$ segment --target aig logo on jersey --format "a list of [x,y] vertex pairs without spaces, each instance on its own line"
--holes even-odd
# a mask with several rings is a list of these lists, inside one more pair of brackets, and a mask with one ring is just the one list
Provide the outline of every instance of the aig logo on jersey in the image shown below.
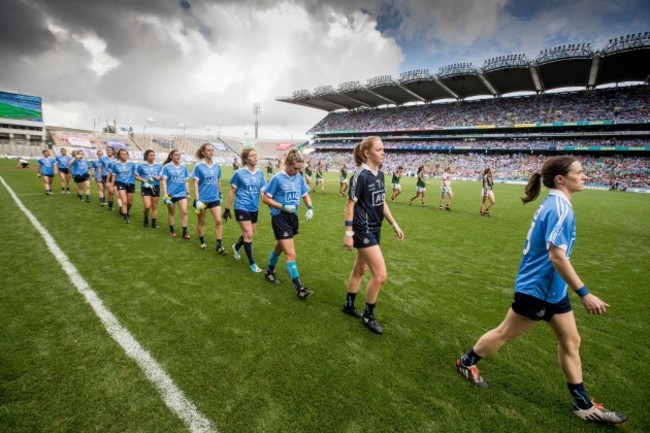
[[372,200],[373,206],[383,206],[385,199],[385,192],[382,190],[378,191],[373,191],[372,194]]
[[299,193],[295,191],[287,191],[286,194],[286,201],[298,201],[300,200]]

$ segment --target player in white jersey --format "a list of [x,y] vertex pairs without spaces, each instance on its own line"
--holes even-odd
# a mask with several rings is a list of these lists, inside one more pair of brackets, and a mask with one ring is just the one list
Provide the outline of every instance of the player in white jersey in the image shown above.
[[504,344],[521,336],[542,320],[547,321],[555,334],[557,341],[558,361],[573,401],[574,414],[584,420],[613,425],[625,422],[628,416],[607,409],[590,398],[584,387],[581,361],[579,352],[580,338],[569,298],[569,287],[577,294],[588,313],[598,315],[605,313],[609,305],[594,295],[590,293],[570,262],[570,257],[575,239],[575,217],[570,201],[575,193],[583,190],[586,177],[579,161],[572,156],[561,156],[547,159],[540,173],[532,174],[526,188],[526,196],[522,198],[524,204],[536,199],[539,194],[542,182],[550,190],[549,195],[536,211],[524,244],[523,254],[515,284],[514,301],[502,323],[496,328],[484,334],[466,354],[455,362],[457,371],[473,384],[482,387],[488,387],[475,364],[483,358],[499,350]]
[[439,209],[443,209],[442,205],[445,195],[448,197],[447,202],[444,209],[450,211],[451,209],[450,205],[453,199],[453,194],[451,186],[451,182],[452,178],[451,173],[451,167],[446,167],[442,176],[441,191],[441,196],[439,202]]

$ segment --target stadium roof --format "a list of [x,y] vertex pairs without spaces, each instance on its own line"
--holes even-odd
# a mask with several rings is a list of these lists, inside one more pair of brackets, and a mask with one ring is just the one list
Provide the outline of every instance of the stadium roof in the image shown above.
[[320,86],[312,92],[305,90],[294,91],[291,97],[278,98],[279,101],[330,111],[355,109],[365,107],[373,108],[385,105],[400,105],[416,102],[430,102],[445,99],[463,99],[476,96],[499,96],[510,93],[527,91],[541,93],[553,89],[571,87],[593,88],[597,86],[626,82],[648,82],[650,78],[650,31],[613,39],[601,50],[593,50],[590,44],[570,44],[542,50],[535,60],[528,60],[524,54],[514,54],[487,59],[481,69],[469,63],[458,63],[441,67],[435,75],[425,69],[403,72],[398,80],[388,75],[370,78],[364,86],[358,81],[344,82],[336,89],[332,86]]

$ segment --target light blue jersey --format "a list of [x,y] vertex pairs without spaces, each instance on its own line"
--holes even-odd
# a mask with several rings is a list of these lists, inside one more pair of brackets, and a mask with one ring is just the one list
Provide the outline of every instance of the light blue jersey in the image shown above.
[[101,163],[99,159],[98,160],[94,160],[91,164],[91,168],[93,169],[94,177],[94,178],[96,181],[100,180],[100,172],[99,168],[101,165]]
[[158,178],[162,169],[162,165],[157,163],[151,164],[145,162],[138,165],[136,170],[136,174],[140,177],[146,179],[154,179],[148,182],[153,186],[159,186],[160,182]]
[[115,160],[115,158],[111,158],[105,155],[99,159],[102,169],[102,177],[105,178],[110,174],[110,166]]
[[49,157],[42,157],[38,158],[37,163],[38,163],[41,175],[48,176],[54,176],[54,166],[57,165],[56,158],[51,156]]
[[187,197],[188,192],[187,192],[185,183],[190,177],[189,173],[186,167],[179,165],[177,168],[173,163],[169,163],[164,165],[161,171],[160,175],[167,180],[167,192],[169,196],[182,198]]
[[90,164],[88,160],[84,159],[77,159],[75,158],[69,163],[70,173],[72,176],[76,176],[83,175],[88,173]]
[[575,216],[570,202],[561,191],[551,189],[548,196],[542,203],[535,213],[525,244],[522,258],[515,284],[515,291],[527,294],[550,303],[558,303],[567,296],[567,285],[553,266],[549,257],[549,245],[552,244],[566,252],[566,257],[570,258],[576,236],[575,223]]
[[126,163],[118,162],[113,162],[110,169],[115,177],[115,181],[120,182],[126,184],[135,184],[135,173],[136,167],[135,163],[131,161],[124,162]]
[[230,182],[231,186],[235,188],[235,203],[234,208],[238,210],[249,212],[257,212],[259,209],[259,198],[262,191],[267,184],[262,171],[258,169],[254,172],[249,171],[245,166],[235,172]]
[[204,161],[200,161],[193,169],[192,176],[197,183],[198,181],[198,189],[199,197],[196,199],[206,203],[221,201],[221,195],[219,189],[219,184],[221,177],[221,167],[217,164],[209,165]]
[[[264,191],[264,193],[282,205],[294,205],[297,211],[301,198],[308,194],[309,190],[301,174],[298,173],[292,177],[289,176],[283,171],[273,176]],[[272,208],[270,209],[272,217],[282,212],[280,209]]]
[[72,158],[70,155],[63,156],[61,155],[57,155],[56,158],[57,164],[60,170],[61,169],[68,169],[69,167],[70,162]]

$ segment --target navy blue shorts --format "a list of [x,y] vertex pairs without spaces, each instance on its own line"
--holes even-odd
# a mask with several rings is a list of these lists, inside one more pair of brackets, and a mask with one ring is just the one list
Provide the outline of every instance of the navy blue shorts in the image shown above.
[[376,245],[380,245],[380,239],[381,231],[379,230],[373,231],[363,230],[354,230],[355,234],[353,238],[353,247],[358,249],[370,247]]
[[185,197],[173,197],[171,198],[172,204],[174,204],[182,200],[187,200],[187,196],[183,196]]
[[512,309],[518,314],[531,320],[538,321],[542,320],[549,322],[554,315],[566,313],[572,311],[572,306],[569,300],[568,296],[563,299],[558,303],[552,304],[527,294],[515,292],[514,296],[514,300],[512,304]]
[[84,174],[72,176],[75,183],[81,183],[89,180],[89,173],[84,173]]
[[124,190],[128,193],[132,194],[135,193],[135,184],[129,184],[122,182],[116,182],[115,185],[118,191],[120,190]]
[[299,221],[298,216],[294,213],[289,213],[283,212],[277,215],[271,217],[272,226],[276,240],[291,239],[299,233]]
[[108,175],[102,175],[101,178],[102,183],[107,183],[107,181]]
[[65,175],[69,174],[69,168],[59,168],[59,172],[62,173],[67,174]]
[[256,224],[258,220],[258,211],[248,212],[250,211],[239,210],[235,209],[234,211],[235,215],[235,219],[238,221],[251,221],[251,223]]
[[[218,201],[208,202],[202,202],[206,205],[205,209],[210,209],[221,206],[221,204],[220,200],[216,200]],[[196,199],[194,199],[192,205],[195,209],[196,207]]]
[[141,196],[156,197],[160,197],[160,186],[154,186],[151,188],[146,188],[142,186],[141,187]]

